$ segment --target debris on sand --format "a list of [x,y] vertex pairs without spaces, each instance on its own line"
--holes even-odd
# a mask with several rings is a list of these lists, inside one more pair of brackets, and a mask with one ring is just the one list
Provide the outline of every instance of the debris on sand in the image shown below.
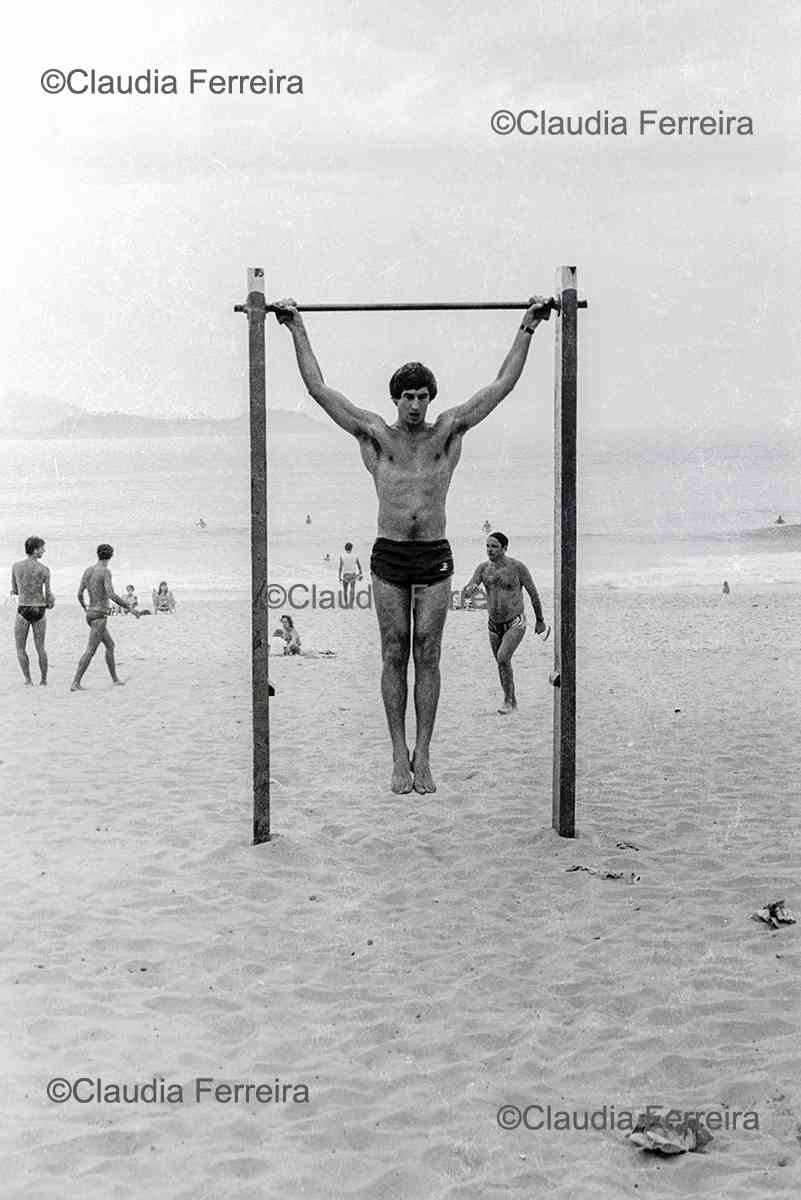
[[681,1121],[671,1121],[666,1117],[654,1114],[640,1114],[633,1130],[629,1135],[629,1139],[640,1148],[670,1155],[697,1151],[713,1140],[712,1136],[695,1115],[685,1115]]
[[580,865],[574,865],[565,869],[566,872],[576,872],[581,871],[586,872],[604,879],[623,880],[628,883],[635,883],[640,880],[640,876],[634,872],[614,871]]
[[797,918],[790,910],[785,907],[785,903],[782,899],[768,903],[762,908],[751,914],[752,919],[764,922],[776,930],[780,925],[797,923]]

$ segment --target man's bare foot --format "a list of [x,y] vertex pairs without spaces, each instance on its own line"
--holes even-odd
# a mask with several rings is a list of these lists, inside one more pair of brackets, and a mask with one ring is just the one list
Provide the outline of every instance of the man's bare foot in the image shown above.
[[47,679],[41,679],[40,682],[40,686],[47,686]]
[[511,701],[505,700],[502,706],[497,710],[499,714],[506,715],[517,712],[517,704]]
[[412,770],[414,773],[414,790],[420,794],[427,794],[436,792],[437,789],[432,776],[427,756],[418,758],[416,752],[412,760]]
[[125,686],[125,681],[123,681],[119,679],[115,679],[112,681],[115,686]]
[[74,682],[71,686],[70,691],[73,692],[81,690],[84,690],[80,683]]
[[24,685],[27,686],[33,686],[32,679],[29,678],[24,680]]
[[411,771],[411,761],[407,754],[404,760],[395,760],[393,764],[393,771],[391,781],[391,792],[398,794],[405,794],[411,792],[414,786],[414,782]]

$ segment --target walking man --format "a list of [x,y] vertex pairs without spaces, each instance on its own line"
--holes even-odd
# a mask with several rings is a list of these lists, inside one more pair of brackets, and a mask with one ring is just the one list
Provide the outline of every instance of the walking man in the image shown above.
[[[117,675],[114,652],[115,643],[107,628],[107,620],[113,602],[139,619],[141,615],[129,602],[114,592],[108,563],[113,555],[113,547],[107,544],[97,546],[97,562],[86,569],[82,575],[77,594],[78,602],[84,610],[89,630],[89,637],[87,647],[78,664],[71,691],[82,690],[81,681],[101,642],[105,647],[106,663],[114,685],[123,686]],[[89,604],[83,597],[88,592]]]
[[497,531],[490,534],[486,543],[488,559],[477,567],[464,590],[466,596],[473,595],[482,584],[487,591],[488,625],[490,645],[497,663],[504,699],[498,711],[502,716],[514,712],[517,708],[513,671],[511,663],[512,656],[522,641],[526,630],[523,589],[530,595],[536,619],[535,631],[538,635],[546,630],[540,599],[529,569],[522,562],[505,556],[509,541],[504,533]]
[[[522,372],[534,331],[550,314],[550,301],[534,296],[495,379],[464,403],[443,412],[431,425],[425,421],[428,409],[438,393],[433,372],[418,362],[404,364],[391,378],[388,389],[398,412],[392,425],[374,412],[358,407],[325,382],[295,300],[280,300],[276,317],[292,334],[300,375],[311,397],[339,426],[358,440],[363,462],[373,478],[378,498],[378,534],[371,556],[372,584],[382,645],[382,694],[393,750],[392,792],[432,793],[437,789],[430,769],[429,752],[440,689],[440,651],[445,618],[449,604],[453,560],[446,534],[446,496],[460,455],[464,434],[487,417],[513,389]],[[415,666],[414,697],[417,725],[414,749],[410,756],[406,740],[407,672],[410,653]]]

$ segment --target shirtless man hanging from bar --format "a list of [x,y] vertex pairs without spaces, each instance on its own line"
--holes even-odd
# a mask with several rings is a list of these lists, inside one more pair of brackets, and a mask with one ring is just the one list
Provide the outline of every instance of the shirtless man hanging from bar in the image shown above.
[[[440,690],[440,650],[453,570],[451,550],[446,537],[446,498],[453,473],[460,457],[463,434],[486,418],[512,390],[522,374],[535,328],[550,316],[550,300],[534,296],[495,380],[464,403],[441,413],[433,424],[426,424],[426,411],[438,392],[431,370],[418,363],[406,363],[390,379],[390,395],[397,408],[397,420],[390,426],[378,414],[359,408],[325,382],[295,300],[277,301],[277,320],[291,331],[301,377],[311,397],[340,427],[358,439],[363,462],[373,478],[379,501],[377,538],[371,557],[372,584],[381,638],[383,664],[381,686],[393,751],[392,792],[428,794],[436,790],[429,763],[429,750]],[[407,669],[411,650],[415,671],[414,696],[417,725],[415,746],[411,757],[406,743]]]

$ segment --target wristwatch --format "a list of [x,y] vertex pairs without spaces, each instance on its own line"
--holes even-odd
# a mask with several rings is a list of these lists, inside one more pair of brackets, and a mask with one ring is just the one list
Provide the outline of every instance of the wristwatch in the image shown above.
[[526,325],[521,323],[520,330],[532,336],[535,331],[536,327]]

